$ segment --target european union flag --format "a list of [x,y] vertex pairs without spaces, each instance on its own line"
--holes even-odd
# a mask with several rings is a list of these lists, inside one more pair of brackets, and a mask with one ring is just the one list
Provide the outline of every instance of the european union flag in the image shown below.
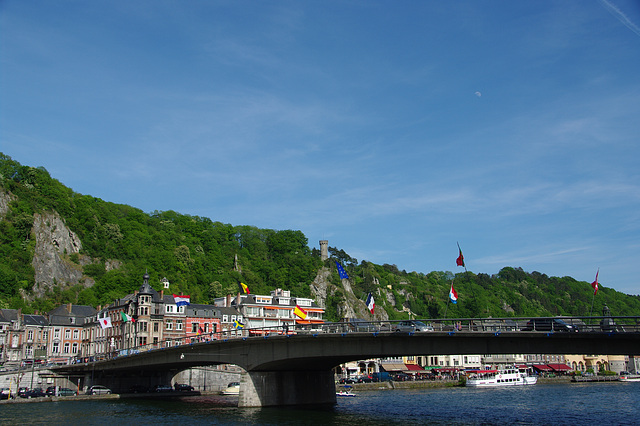
[[349,279],[349,277],[348,275],[341,264],[337,261],[336,260],[337,270],[338,270],[340,279]]

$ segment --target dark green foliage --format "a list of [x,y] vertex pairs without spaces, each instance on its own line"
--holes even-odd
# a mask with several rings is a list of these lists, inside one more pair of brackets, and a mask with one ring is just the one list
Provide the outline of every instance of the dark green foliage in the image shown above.
[[[214,298],[238,291],[237,281],[246,283],[253,294],[266,294],[278,287],[290,290],[293,295],[311,297],[310,286],[322,265],[332,270],[329,280],[332,288],[327,298],[325,319],[332,321],[340,320],[338,306],[346,300],[334,261],[339,261],[350,276],[350,283],[355,296],[364,302],[369,292],[376,294],[376,310],[385,309],[391,319],[407,318],[405,307],[421,318],[462,317],[510,316],[589,315],[593,296],[591,285],[566,277],[552,277],[536,272],[527,273],[520,268],[506,267],[494,275],[435,271],[425,274],[401,270],[395,265],[378,265],[365,261],[360,263],[341,249],[329,247],[330,259],[323,263],[318,249],[309,249],[307,237],[301,231],[261,229],[251,226],[235,226],[172,211],[145,213],[133,207],[111,203],[91,196],[75,193],[50,176],[46,169],[23,166],[0,152],[0,188],[14,197],[5,216],[0,219],[0,306],[45,312],[62,303],[75,303],[95,306],[110,303],[140,287],[145,270],[149,272],[151,285],[160,291],[162,278],[166,277],[171,283],[170,292],[190,294],[194,303],[210,303]],[[83,243],[82,254],[70,254],[68,261],[83,266],[83,274],[96,282],[92,287],[59,285],[43,298],[27,304],[20,295],[21,290],[30,296],[34,283],[34,272],[31,264],[35,243],[32,235],[33,213],[56,210]],[[593,315],[601,315],[604,304],[608,305],[613,315],[640,315],[640,297],[626,295],[602,286],[594,302]],[[459,296],[458,304],[446,304],[452,279]],[[120,265],[116,269],[106,267],[113,259]],[[90,264],[82,260],[93,259]]]

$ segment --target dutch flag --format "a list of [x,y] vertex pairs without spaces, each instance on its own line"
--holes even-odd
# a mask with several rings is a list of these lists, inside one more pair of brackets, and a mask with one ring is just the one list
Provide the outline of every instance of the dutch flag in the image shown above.
[[450,293],[449,295],[451,302],[455,304],[457,303],[458,295],[452,284],[451,285]]

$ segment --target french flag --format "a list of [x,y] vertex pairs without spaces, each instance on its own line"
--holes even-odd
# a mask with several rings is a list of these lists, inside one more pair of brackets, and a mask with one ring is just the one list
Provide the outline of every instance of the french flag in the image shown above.
[[368,308],[373,315],[375,307],[375,302],[373,297],[371,293],[369,293],[366,302],[366,304]]
[[179,306],[183,306],[190,305],[190,296],[188,295],[177,295],[173,294],[175,304],[179,307]]
[[451,285],[450,293],[449,295],[451,302],[455,304],[457,303],[458,295],[452,284]]

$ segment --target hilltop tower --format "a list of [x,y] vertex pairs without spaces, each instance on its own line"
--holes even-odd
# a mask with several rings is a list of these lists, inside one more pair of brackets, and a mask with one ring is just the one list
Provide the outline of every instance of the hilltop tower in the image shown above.
[[319,242],[320,246],[321,256],[321,260],[324,261],[328,259],[328,240],[320,240]]

